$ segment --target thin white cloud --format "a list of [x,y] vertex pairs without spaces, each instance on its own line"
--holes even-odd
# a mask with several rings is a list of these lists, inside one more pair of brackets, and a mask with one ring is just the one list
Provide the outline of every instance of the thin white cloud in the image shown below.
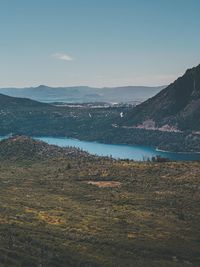
[[60,60],[69,61],[73,61],[74,59],[70,56],[68,54],[60,53],[56,53],[52,55],[53,57]]

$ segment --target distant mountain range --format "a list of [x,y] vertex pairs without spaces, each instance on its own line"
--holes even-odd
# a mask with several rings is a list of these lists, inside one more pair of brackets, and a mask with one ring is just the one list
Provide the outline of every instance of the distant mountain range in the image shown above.
[[142,102],[155,95],[167,86],[152,87],[138,86],[133,86],[110,88],[95,88],[83,86],[71,87],[59,87],[55,88],[46,86],[45,85],[41,85],[37,87],[23,88],[0,88],[0,93],[10,96],[17,97],[28,98],[39,101],[49,103],[54,102],[77,103],[103,102],[110,103],[124,103],[137,104]]
[[146,129],[150,129],[154,130],[156,129],[164,131],[167,130],[171,131],[188,130],[188,129],[193,130],[200,131],[200,64],[199,66],[187,70],[185,74],[160,92],[157,95],[134,108],[125,115],[122,123],[125,125]]
[[[67,105],[52,105],[47,103],[43,103],[28,99],[12,97],[0,94],[0,135],[15,134],[33,136],[64,136],[91,141],[97,141],[105,143],[120,143],[144,145],[156,147],[164,150],[179,151],[200,151],[200,66],[187,70],[185,74],[153,97],[135,107],[127,106],[105,107],[98,108],[85,105],[79,105],[75,107]],[[47,91],[54,92],[57,90],[66,91],[63,89],[54,89],[41,86],[31,90],[43,92],[45,96]],[[24,90],[30,93],[31,89],[12,89],[15,90]],[[121,90],[116,88],[111,90]]]

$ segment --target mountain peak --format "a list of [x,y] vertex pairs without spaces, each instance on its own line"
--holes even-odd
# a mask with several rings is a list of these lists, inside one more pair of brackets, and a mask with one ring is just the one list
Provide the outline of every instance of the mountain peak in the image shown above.
[[46,85],[41,85],[43,84],[40,85],[34,88],[37,89],[46,89],[50,88]]

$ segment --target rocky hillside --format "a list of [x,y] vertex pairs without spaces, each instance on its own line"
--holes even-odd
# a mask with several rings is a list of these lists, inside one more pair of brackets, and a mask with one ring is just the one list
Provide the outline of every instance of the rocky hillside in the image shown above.
[[139,105],[131,111],[126,114],[123,121],[124,125],[135,126],[139,128],[154,129],[166,130],[170,131],[185,130],[193,130],[197,131],[200,130],[200,65],[191,69],[187,70],[185,74],[155,96],[154,97]]

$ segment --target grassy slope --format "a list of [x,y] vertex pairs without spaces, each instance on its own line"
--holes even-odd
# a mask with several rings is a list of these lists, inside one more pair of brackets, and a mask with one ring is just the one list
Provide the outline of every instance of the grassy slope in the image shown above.
[[[200,214],[199,204],[200,198],[199,190],[200,186],[199,173],[200,163],[166,163],[161,165],[157,163],[138,163],[122,161],[115,161],[90,157],[59,157],[40,160],[0,161],[0,204],[0,266],[113,266],[134,266],[151,267],[164,266],[168,267],[199,266]],[[102,181],[109,180],[122,182],[122,186],[118,188],[99,188],[84,182],[89,180]]]

